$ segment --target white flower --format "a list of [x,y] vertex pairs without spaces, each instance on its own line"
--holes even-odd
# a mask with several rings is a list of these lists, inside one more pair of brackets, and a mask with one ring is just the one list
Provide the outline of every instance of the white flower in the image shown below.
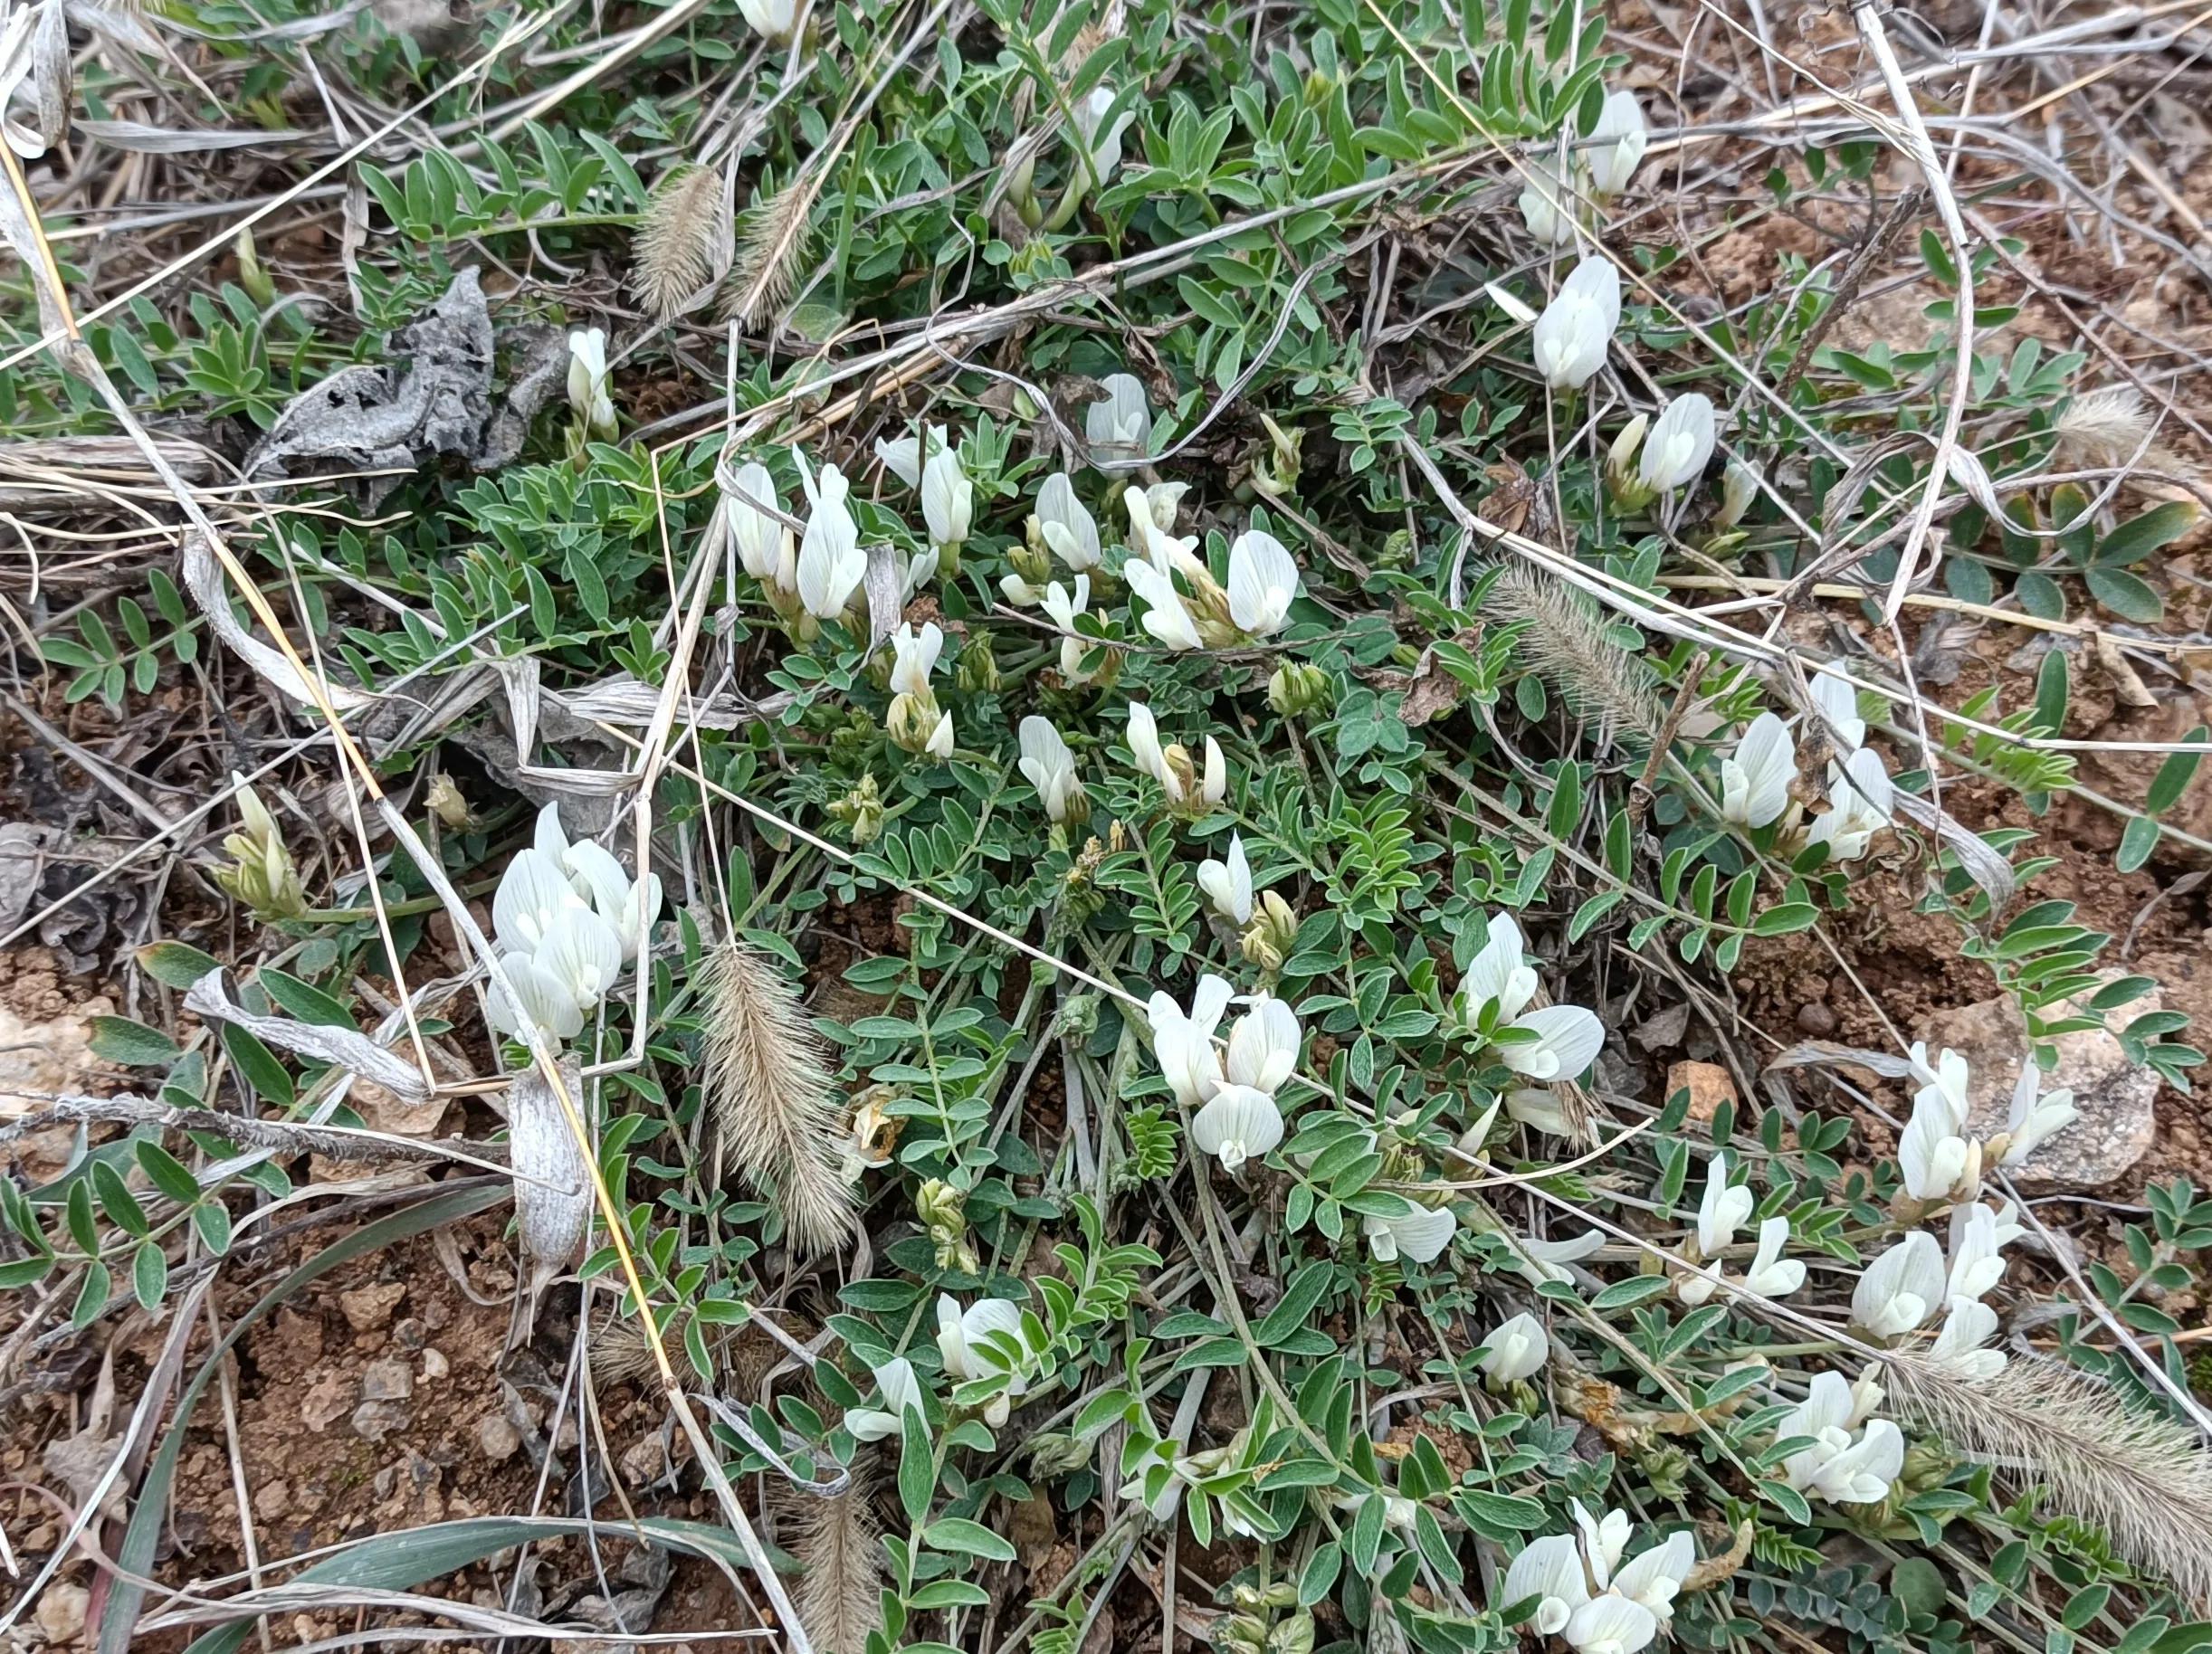
[[1788,1217],[1778,1214],[1762,1221],[1759,1228],[1757,1252],[1741,1283],[1747,1290],[1763,1298],[1778,1298],[1790,1295],[1803,1284],[1807,1270],[1804,1262],[1783,1258],[1783,1250],[1791,1231]]
[[502,874],[493,902],[494,931],[503,953],[534,954],[543,942],[558,915],[566,909],[585,908],[586,899],[575,887],[558,853],[534,846],[517,852]]
[[612,925],[591,909],[578,906],[558,913],[530,960],[540,980],[551,982],[582,1013],[597,1006],[619,974],[623,961],[622,944]]
[[1111,87],[1101,84],[1073,109],[1081,147],[1080,154],[1088,160],[1090,182],[1102,185],[1110,181],[1121,162],[1121,135],[1134,119],[1133,111],[1125,110],[1101,128],[1117,95]]
[[1575,1610],[1559,1635],[1579,1654],[1634,1654],[1648,1646],[1658,1634],[1659,1620],[1641,1603],[1610,1592],[1597,1597]]
[[1998,1240],[1995,1209],[1977,1202],[1953,1209],[1950,1229],[1950,1261],[1945,1290],[1948,1298],[1978,1300],[2003,1279],[2007,1266]]
[[1541,1635],[1556,1635],[1565,1628],[1574,1611],[1590,1601],[1583,1557],[1575,1539],[1567,1535],[1552,1535],[1533,1540],[1518,1554],[1509,1567],[1502,1588],[1503,1607],[1535,1596],[1541,1600],[1530,1623]]
[[1076,495],[1072,480],[1063,471],[1047,478],[1037,493],[1036,512],[1040,532],[1048,548],[1072,571],[1080,574],[1098,567],[1102,558],[1099,526]]
[[910,489],[919,489],[921,483],[925,448],[932,452],[942,444],[934,429],[925,426],[922,433],[891,439],[878,439],[874,450],[879,459],[890,471]]
[[1591,138],[1598,141],[1586,152],[1594,191],[1604,197],[1623,194],[1647,148],[1648,138],[1643,113],[1634,93],[1623,88],[1607,95]]
[[1971,1115],[1970,1069],[1964,1055],[1948,1047],[1942,1049],[1932,1068],[1928,1061],[1925,1041],[1915,1041],[1909,1050],[1907,1059],[1910,1076],[1919,1084],[1916,1104],[1924,1097],[1941,1104],[1944,1117],[1952,1132],[1963,1131]]
[[1585,256],[1534,324],[1532,344],[1535,366],[1553,389],[1580,389],[1604,364],[1608,345],[1618,322],[1620,304],[1619,277],[1612,263],[1600,255]]
[[[1074,577],[1073,595],[1063,584],[1055,580],[1045,586],[1040,602],[1047,615],[1063,632],[1074,633],[1076,618],[1087,611],[1091,590],[1089,575],[1080,574]],[[1082,663],[1094,644],[1081,635],[1067,635],[1061,638],[1059,661],[1062,675],[1072,683],[1083,683],[1096,674],[1084,672]]]
[[1233,833],[1225,861],[1207,859],[1197,869],[1197,879],[1218,917],[1240,929],[1249,923],[1254,910],[1254,893],[1251,869],[1240,835]]
[[1570,1136],[1578,1129],[1568,1118],[1555,1093],[1540,1087],[1524,1087],[1509,1092],[1504,1100],[1506,1111],[1512,1119],[1554,1136]]
[[987,1404],[984,1418],[993,1428],[1004,1423],[1010,1411],[1010,1400],[1025,1393],[1027,1382],[1018,1370],[1021,1309],[1010,1300],[993,1298],[980,1298],[964,1311],[949,1295],[940,1295],[938,1306],[939,1330],[937,1342],[947,1375],[958,1383],[1011,1374],[1008,1386]]
[[1854,1406],[1853,1388],[1837,1373],[1824,1371],[1812,1376],[1807,1399],[1783,1415],[1774,1427],[1777,1441],[1809,1438],[1813,1443],[1785,1459],[1782,1470],[1789,1486],[1805,1492],[1826,1464],[1850,1445]]
[[1759,494],[1759,478],[1757,472],[1741,460],[1731,456],[1724,467],[1719,502],[1713,519],[1718,527],[1730,528],[1739,524]]
[[1287,622],[1289,610],[1301,592],[1299,570],[1290,552],[1273,536],[1263,531],[1246,530],[1233,542],[1228,555],[1227,588],[1231,617],[1238,629],[1254,637],[1268,636],[1282,630]]
[[833,620],[843,613],[865,576],[866,557],[859,545],[859,529],[847,503],[848,485],[838,467],[825,463],[817,476],[810,476],[802,458],[798,470],[811,509],[796,560],[796,588],[804,609],[817,620]]
[[1158,737],[1157,721],[1146,702],[1131,700],[1127,708],[1125,735],[1136,769],[1165,785],[1169,784],[1164,750]]
[[1772,712],[1762,712],[1749,725],[1732,754],[1721,762],[1723,820],[1750,828],[1763,827],[1777,819],[1788,805],[1789,786],[1796,775],[1796,757],[1793,741],[1784,722]]
[[1927,1359],[1965,1378],[1977,1382],[1996,1376],[2005,1366],[2007,1359],[2002,1351],[1982,1348],[1997,1331],[1998,1318],[1994,1308],[1976,1299],[1962,1297],[1951,1298],[1944,1324],[1927,1353]]
[[924,1415],[922,1387],[910,1361],[902,1355],[872,1370],[884,1406],[880,1409],[849,1409],[844,1415],[844,1427],[859,1441],[872,1441],[901,1434],[904,1415],[909,1411]]
[[901,603],[908,602],[936,575],[941,564],[941,552],[933,545],[925,549],[910,555],[901,580]]
[[1225,756],[1216,738],[1209,734],[1206,740],[1204,764],[1200,777],[1200,800],[1209,805],[1220,804],[1225,797],[1227,785]]
[[1893,797],[1893,785],[1878,754],[1864,746],[1853,751],[1830,783],[1830,809],[1812,823],[1807,842],[1828,844],[1831,860],[1843,863],[1864,856],[1874,833],[1889,823]]
[[1279,1107],[1269,1091],[1243,1084],[1233,1083],[1221,1086],[1191,1121],[1191,1141],[1200,1152],[1217,1155],[1225,1172],[1235,1173],[1247,1159],[1264,1155],[1282,1141],[1284,1123]]
[[[2008,1245],[2026,1232],[2026,1226],[2020,1220],[2019,1210],[2011,1200],[2006,1199],[1990,1208],[1996,1242],[2000,1248]],[[1955,1210],[1951,1218],[1954,1224],[1960,1221]]]
[[1716,1256],[1731,1242],[1737,1230],[1749,1219],[1757,1201],[1750,1188],[1743,1186],[1730,1187],[1725,1154],[1716,1153],[1710,1162],[1697,1223],[1697,1237],[1701,1254],[1707,1259]]
[[1580,1537],[1582,1552],[1593,1583],[1600,1590],[1607,1589],[1625,1551],[1632,1523],[1626,1511],[1607,1511],[1602,1518],[1593,1516],[1578,1498],[1570,1501],[1570,1510]]
[[1085,407],[1085,433],[1094,461],[1141,461],[1149,456],[1153,424],[1141,382],[1129,374],[1113,374],[1100,382],[1105,395]]
[[1042,716],[1025,716],[1019,727],[1020,771],[1037,791],[1050,821],[1065,822],[1074,803],[1083,795],[1083,787],[1075,774],[1073,756],[1055,727]]
[[1709,461],[1716,442],[1714,405],[1705,394],[1692,392],[1674,398],[1666,404],[1647,433],[1639,461],[1639,478],[1645,487],[1659,491],[1678,488],[1700,476]]
[[1875,1337],[1893,1338],[1921,1326],[1945,1298],[1945,1267],[1941,1253],[1931,1235],[1918,1230],[1910,1231],[1867,1267],[1855,1288],[1852,1301],[1852,1320]]
[[1034,606],[1040,604],[1050,587],[1024,580],[1018,574],[1011,572],[1002,576],[998,588],[1008,603],[1017,607]]
[[1886,1498],[1903,1465],[1904,1441],[1898,1426],[1888,1420],[1870,1420],[1854,1443],[1826,1459],[1814,1474],[1810,1489],[1831,1503],[1874,1504]]
[[1165,992],[1155,992],[1147,1006],[1156,1057],[1174,1093],[1185,1107],[1197,1109],[1225,1083],[1221,1058],[1213,1036],[1235,993],[1231,984],[1218,975],[1202,975],[1187,1014]]
[[1146,632],[1165,647],[1177,651],[1198,650],[1204,646],[1196,623],[1168,575],[1143,559],[1132,558],[1123,566],[1122,575],[1131,592],[1148,604],[1141,623]]
[[1531,1040],[1497,1046],[1495,1055],[1511,1070],[1538,1080],[1572,1079],[1587,1069],[1604,1044],[1604,1028],[1595,1014],[1585,1008],[1559,1004],[1527,1012],[1510,1026],[1534,1036]]
[[950,757],[955,748],[955,735],[951,711],[944,710],[940,714],[923,749],[926,756],[941,760]]
[[1495,1000],[1500,1023],[1509,1023],[1533,1000],[1540,984],[1536,972],[1524,964],[1525,942],[1517,922],[1510,912],[1501,912],[1486,921],[1486,943],[1470,963],[1459,986],[1462,1016],[1473,1024],[1484,1006]]
[[531,955],[519,952],[501,955],[501,965],[514,990],[513,1001],[496,981],[491,987],[486,997],[486,1020],[496,1032],[520,1037],[521,1019],[516,1002],[537,1027],[556,1039],[567,1040],[580,1032],[583,1023],[582,1009],[548,970],[541,970]]
[[2063,1088],[2038,1095],[2039,1073],[2033,1060],[2025,1061],[2009,1107],[2007,1129],[2007,1142],[2000,1164],[2011,1167],[2024,1161],[2040,1144],[2078,1118],[2072,1090]]
[[1571,243],[1575,233],[1575,203],[1571,193],[1552,164],[1534,159],[1526,167],[1527,183],[1518,196],[1518,206],[1530,236],[1543,248],[1557,248]]
[[604,329],[595,328],[571,332],[568,337],[570,357],[567,369],[567,394],[573,412],[591,434],[611,439],[616,433],[616,417],[609,392],[609,378]]
[[796,24],[797,0],[739,0],[739,8],[746,22],[755,32],[772,43],[786,43],[791,39]]
[[558,804],[549,803],[541,809],[535,826],[533,851],[550,858],[560,867],[573,889],[619,936],[624,963],[633,961],[640,951],[647,927],[660,916],[663,891],[659,876],[650,873],[635,883],[612,853],[590,840],[569,842],[560,824]]
[[1547,1281],[1570,1282],[1576,1277],[1563,1266],[1578,1261],[1594,1254],[1607,1243],[1604,1232],[1591,1229],[1576,1237],[1555,1240],[1517,1238],[1514,1244],[1520,1256],[1511,1267],[1532,1285],[1540,1285]]
[[1645,1549],[1612,1576],[1611,1592],[1645,1607],[1664,1627],[1671,1619],[1674,1601],[1696,1563],[1695,1544],[1689,1533],[1678,1531],[1658,1545]]
[[932,454],[924,465],[920,481],[921,504],[930,542],[939,547],[959,545],[968,538],[972,523],[974,488],[962,465],[957,449],[948,446]]
[[918,633],[911,623],[902,622],[891,639],[894,658],[889,681],[892,694],[910,694],[920,699],[930,698],[930,679],[941,652],[945,634],[935,623],[926,623]]
[[[1179,502],[1190,486],[1185,481],[1166,481],[1146,485],[1143,491],[1152,526],[1163,535],[1172,536],[1179,511]],[[1179,542],[1187,547],[1196,541]]]
[[1810,685],[1813,701],[1829,729],[1832,740],[1840,752],[1846,755],[1864,745],[1866,725],[1858,712],[1856,689],[1845,680],[1835,672],[1823,670],[1816,674]]
[[1931,1202],[1949,1199],[1956,1190],[1963,1199],[1979,1186],[1979,1145],[1961,1135],[1958,1120],[1938,1086],[1923,1087],[1916,1098],[1914,1110],[1900,1140],[1896,1157],[1906,1193],[1915,1200]]
[[1446,1249],[1458,1225],[1455,1214],[1448,1208],[1434,1208],[1409,1202],[1406,1212],[1391,1218],[1366,1217],[1362,1226],[1371,1254],[1380,1262],[1390,1263],[1401,1258],[1422,1265],[1434,1261]]
[[1542,1326],[1525,1312],[1512,1317],[1492,1331],[1483,1345],[1478,1363],[1484,1373],[1501,1383],[1527,1379],[1541,1370],[1549,1357],[1549,1339]]
[[1164,576],[1179,571],[1193,582],[1211,576],[1204,563],[1196,556],[1197,536],[1180,537],[1173,535],[1174,515],[1170,509],[1164,523],[1148,491],[1132,485],[1124,489],[1123,504],[1130,525],[1128,543],[1131,550]]
[[1231,1028],[1227,1047],[1226,1077],[1231,1084],[1253,1088],[1272,1095],[1295,1072],[1302,1042],[1301,1028],[1289,1003],[1264,993],[1246,997],[1248,1008]]
[[769,512],[768,507],[779,510],[782,505],[770,471],[757,460],[740,466],[731,478],[731,486],[724,494],[726,520],[743,567],[753,578],[787,592],[796,590],[796,540],[790,528]]

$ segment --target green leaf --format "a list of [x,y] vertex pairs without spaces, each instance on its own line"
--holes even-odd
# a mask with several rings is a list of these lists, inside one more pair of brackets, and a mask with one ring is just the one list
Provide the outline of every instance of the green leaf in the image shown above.
[[909,1408],[901,1412],[902,1437],[897,1482],[901,1505],[910,1523],[919,1523],[926,1514],[935,1492],[937,1473],[928,1424],[919,1412]]
[[101,1015],[91,1018],[91,1049],[94,1054],[108,1061],[131,1067],[170,1067],[183,1053],[181,1048],[163,1031],[123,1016]]
[[134,1292],[141,1307],[150,1313],[158,1308],[166,1290],[169,1274],[167,1262],[159,1240],[149,1239],[140,1242],[135,1250],[132,1269]]
[[[2177,803],[2193,778],[2204,754],[2200,751],[2178,751],[2168,755],[2153,779],[2146,795],[2144,809],[2151,815],[2160,815]],[[2193,746],[2202,749],[2207,739],[2207,730],[2201,726],[2183,738]]]
[[1642,1303],[1664,1295],[1671,1289],[1671,1283],[1664,1276],[1633,1276],[1607,1287],[1591,1300],[1591,1308],[1600,1314]]
[[2156,590],[2140,576],[2121,569],[2094,566],[2084,572],[2084,580],[2092,595],[2106,608],[2126,619],[2143,624],[2154,623],[2163,616],[2163,604]]
[[151,1138],[139,1138],[135,1145],[136,1156],[148,1178],[160,1192],[181,1205],[191,1205],[200,1198],[201,1191],[196,1179],[190,1170]]
[[946,1518],[923,1529],[922,1542],[932,1549],[944,1553],[971,1555],[991,1562],[1011,1562],[1016,1557],[1015,1548],[1010,1542],[974,1521],[959,1518]]
[[1317,1261],[1305,1264],[1293,1275],[1280,1301],[1253,1330],[1254,1339],[1263,1347],[1273,1347],[1292,1332],[1303,1326],[1329,1287],[1333,1267],[1325,1262]]
[[2115,857],[2114,866],[2121,873],[2132,873],[2144,866],[2156,848],[2161,834],[2157,822],[2145,816],[2133,816],[2129,819]]
[[256,974],[256,982],[281,1009],[298,1020],[314,1025],[358,1030],[357,1020],[352,1011],[331,995],[296,976],[271,966],[262,966]]
[[2167,501],[2115,528],[2097,547],[2094,556],[2096,564],[2109,567],[2131,564],[2181,537],[2194,523],[2198,511],[2193,503],[2186,501]]
[[2036,724],[2052,734],[2062,733],[2069,701],[2069,671],[2066,656],[2059,650],[2054,649],[2045,656],[2037,670],[2035,706]]

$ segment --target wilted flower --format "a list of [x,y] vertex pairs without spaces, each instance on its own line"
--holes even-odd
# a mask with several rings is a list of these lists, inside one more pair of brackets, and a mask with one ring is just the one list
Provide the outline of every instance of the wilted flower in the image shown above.
[[1549,1339],[1542,1325],[1524,1312],[1514,1316],[1493,1330],[1483,1345],[1478,1363],[1486,1375],[1501,1384],[1528,1379],[1542,1369],[1549,1358]]
[[1080,574],[1096,568],[1102,559],[1099,526],[1076,495],[1072,480],[1063,471],[1045,479],[1037,495],[1035,518],[1044,544],[1072,571]]
[[987,1403],[983,1418],[994,1428],[1006,1422],[1012,1399],[1026,1392],[1026,1378],[1018,1371],[1021,1309],[1007,1298],[981,1298],[964,1311],[949,1295],[940,1295],[938,1306],[939,1332],[937,1341],[946,1374],[958,1383],[1010,1374],[1008,1385]]
[[1607,95],[1591,138],[1597,141],[1586,152],[1593,190],[1602,197],[1624,194],[1648,146],[1648,136],[1643,113],[1634,93],[1623,88]]
[[1748,828],[1764,827],[1778,818],[1788,805],[1789,786],[1796,775],[1796,750],[1787,726],[1773,712],[1762,712],[1749,725],[1732,755],[1721,761],[1723,820]]
[[1191,1123],[1191,1142],[1200,1152],[1217,1155],[1225,1171],[1234,1174],[1249,1159],[1265,1154],[1282,1141],[1284,1126],[1280,1108],[1268,1091],[1246,1085],[1223,1084],[1197,1111]]
[[910,1361],[902,1355],[872,1370],[883,1405],[879,1409],[848,1409],[843,1417],[846,1430],[859,1441],[873,1441],[901,1434],[905,1414],[910,1412],[926,1418],[921,1384]]
[[1854,1292],[1851,1315],[1854,1323],[1876,1337],[1894,1338],[1921,1326],[1945,1298],[1945,1262],[1934,1239],[1921,1230],[1909,1231],[1865,1269]]
[[811,509],[796,560],[796,587],[805,612],[817,621],[834,620],[844,613],[865,576],[866,558],[859,545],[859,529],[848,506],[848,484],[837,466],[825,463],[817,475],[810,475],[802,457],[798,470]]
[[1080,140],[1079,155],[1088,166],[1087,184],[1102,186],[1111,180],[1121,163],[1121,135],[1133,119],[1133,111],[1124,110],[1108,123],[1106,118],[1117,97],[1113,88],[1101,84],[1074,107],[1075,128]]
[[1252,917],[1254,900],[1252,872],[1240,835],[1233,833],[1225,861],[1208,859],[1202,862],[1197,873],[1197,881],[1218,917],[1240,930]]
[[294,918],[309,911],[302,884],[279,827],[253,788],[234,771],[232,775],[243,831],[226,836],[223,847],[234,859],[234,866],[215,870],[216,885],[258,916],[269,919]]
[[1660,492],[1682,486],[1701,475],[1715,446],[1715,413],[1710,398],[1693,391],[1670,400],[1654,423],[1644,444],[1639,465],[1639,478],[1646,488]]
[[726,520],[742,566],[754,578],[787,594],[796,594],[795,537],[790,528],[769,511],[769,507],[780,511],[781,502],[770,471],[757,460],[740,466],[730,477],[723,496]]
[[1579,389],[1600,369],[1619,318],[1620,290],[1618,273],[1609,261],[1593,254],[1583,258],[1534,324],[1532,345],[1535,365],[1553,389]]
[[1636,474],[1636,461],[1651,422],[1648,414],[1638,414],[1625,426],[1608,447],[1603,474],[1607,490],[1624,509],[1635,510],[1649,502],[1652,491]]
[[1085,407],[1085,433],[1094,461],[1139,461],[1149,457],[1153,423],[1141,382],[1129,374],[1113,374],[1100,382],[1105,395]]
[[1387,1263],[1403,1259],[1421,1265],[1432,1262],[1448,1247],[1458,1221],[1449,1207],[1436,1208],[1408,1202],[1408,1210],[1400,1215],[1386,1218],[1368,1215],[1363,1221],[1363,1230],[1370,1252],[1378,1261]]
[[1050,819],[1056,822],[1087,819],[1088,808],[1082,785],[1075,774],[1073,755],[1055,727],[1044,718],[1033,715],[1025,718],[1019,727],[1020,770],[1036,790]]
[[568,338],[570,355],[567,380],[567,395],[577,419],[588,434],[610,440],[617,433],[616,415],[610,397],[605,330],[597,328],[570,332]]
[[1518,196],[1518,206],[1530,234],[1541,247],[1553,248],[1568,245],[1574,239],[1576,225],[1573,195],[1555,166],[1542,160],[1531,160],[1526,166],[1527,182]]
[[1265,637],[1282,630],[1287,621],[1290,607],[1301,593],[1299,569],[1290,552],[1273,536],[1259,530],[1246,530],[1232,543],[1229,553],[1227,589],[1231,618],[1239,629],[1252,637]]

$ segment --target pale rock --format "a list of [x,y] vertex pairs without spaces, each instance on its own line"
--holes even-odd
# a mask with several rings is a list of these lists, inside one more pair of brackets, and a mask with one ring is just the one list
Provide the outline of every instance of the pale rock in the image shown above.
[[339,1307],[348,1323],[356,1333],[368,1333],[382,1330],[389,1324],[396,1309],[408,1289],[404,1282],[377,1283],[338,1293]]
[[1676,1092],[1686,1088],[1690,1093],[1688,1119],[1700,1123],[1711,1123],[1722,1103],[1734,1103],[1739,1099],[1735,1083],[1727,1069],[1716,1064],[1684,1060],[1669,1065],[1665,1084],[1665,1098],[1671,1099]]
[[83,1631],[86,1623],[90,1594],[87,1587],[68,1580],[54,1580],[44,1589],[33,1613],[34,1620],[51,1645],[62,1646],[73,1640]]

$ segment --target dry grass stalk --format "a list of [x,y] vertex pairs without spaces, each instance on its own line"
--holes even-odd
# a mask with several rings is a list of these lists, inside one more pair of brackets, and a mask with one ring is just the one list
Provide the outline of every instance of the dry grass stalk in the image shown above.
[[1597,719],[1616,732],[1638,736],[1647,744],[1657,739],[1666,714],[1652,673],[1643,661],[1616,643],[1607,632],[1607,617],[1597,606],[1549,575],[1523,564],[1508,566],[1491,587],[1484,607],[1491,618],[1502,623],[1528,623],[1518,642],[1525,659],[1577,715]]
[[[594,1205],[589,1171],[565,1108],[544,1075],[535,1066],[517,1075],[506,1096],[520,1250],[526,1265],[526,1276],[517,1289],[508,1347],[517,1347],[530,1338],[539,1305],[548,1286],[579,1260],[589,1235]],[[580,1110],[584,1096],[577,1059],[566,1054],[558,1064],[562,1089]]]
[[2017,1485],[2041,1485],[2056,1510],[2103,1531],[2122,1557],[2168,1582],[2201,1611],[2212,1611],[2212,1459],[2194,1431],[2161,1414],[2130,1406],[2118,1393],[2070,1368],[2016,1355],[1995,1378],[1969,1382],[1925,1360],[1893,1356],[1885,1363],[1893,1399],[1899,1411],[1935,1431],[1961,1451],[1994,1465]]
[[721,174],[713,167],[686,166],[664,176],[657,185],[633,244],[634,262],[630,284],[633,293],[660,321],[687,310],[729,266],[732,249],[731,229],[726,215]]
[[844,1132],[832,1078],[795,993],[771,962],[743,943],[730,941],[708,961],[705,1091],[723,1143],[740,1171],[758,1188],[777,1197],[794,1249],[810,1254],[834,1249],[853,1232],[852,1191],[839,1173],[838,1145]]
[[780,309],[790,295],[811,242],[811,209],[815,191],[813,183],[803,177],[764,202],[757,196],[745,215],[737,261],[725,288],[724,318],[755,328]]
[[870,1508],[871,1473],[866,1458],[855,1459],[847,1488],[833,1498],[802,1497],[794,1500],[793,1553],[806,1564],[796,1603],[808,1639],[820,1654],[863,1654],[870,1633],[882,1628],[879,1531]]

